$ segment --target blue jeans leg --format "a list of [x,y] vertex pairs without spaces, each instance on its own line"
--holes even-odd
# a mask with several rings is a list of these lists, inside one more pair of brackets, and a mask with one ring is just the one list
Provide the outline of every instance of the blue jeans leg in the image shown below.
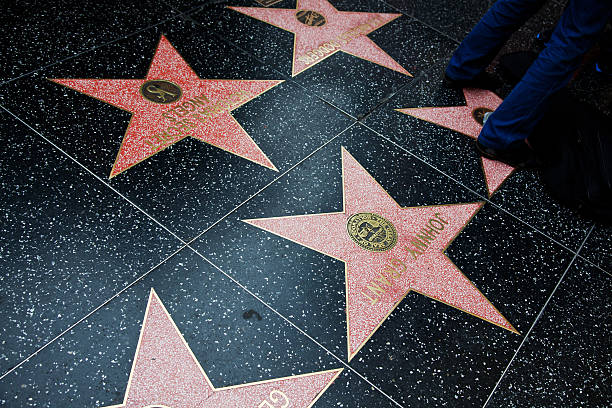
[[508,148],[512,143],[527,138],[546,111],[546,104],[550,96],[565,86],[569,81],[582,60],[582,56],[591,48],[612,13],[612,0],[570,0],[546,47],[530,67],[522,79],[515,87],[509,95],[488,119],[479,136],[479,141],[483,146],[498,149]]
[[446,69],[446,75],[455,80],[468,80],[472,79],[482,72],[487,67],[509,37],[514,32],[532,15],[541,7],[545,0],[498,0],[487,12],[455,51]]

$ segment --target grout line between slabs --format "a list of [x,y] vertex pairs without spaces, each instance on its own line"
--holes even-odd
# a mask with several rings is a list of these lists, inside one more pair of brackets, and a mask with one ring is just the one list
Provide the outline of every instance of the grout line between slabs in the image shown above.
[[186,243],[190,245],[229,216],[255,197],[282,178],[295,168],[311,157],[330,143],[356,125],[356,122],[351,124],[346,128],[333,137],[331,138],[292,166],[276,178],[260,189],[224,215],[219,219],[207,227]]
[[390,396],[373,383],[326,347],[282,314],[261,298],[215,264],[207,258],[201,254],[194,248],[189,245],[186,246],[192,250],[192,251],[233,282],[243,290],[261,303],[286,322],[297,330],[345,367],[382,394],[397,406],[403,408],[403,406],[396,401]]
[[[22,78],[29,76],[45,69],[62,63],[78,57],[100,48],[104,47],[135,35],[173,20],[176,19],[182,18],[202,7],[198,6],[177,14],[153,24],[106,42],[78,52],[74,54],[44,65],[12,78],[0,82],[0,87]],[[167,5],[163,0],[161,3]]]
[[145,211],[135,203],[126,197],[126,196],[85,166],[76,159],[52,141],[35,129],[12,112],[2,105],[0,107],[14,118],[31,130],[64,155],[111,190],[116,194],[125,200],[148,218],[179,241],[186,245],[187,243],[181,238]]
[[371,130],[364,122],[367,118],[377,111],[390,103],[398,93],[409,90],[413,87],[422,82],[423,79],[427,79],[429,74],[433,73],[439,65],[438,65],[440,61],[444,61],[450,58],[450,57],[454,51],[452,51],[438,61],[433,63],[428,67],[426,69],[422,70],[407,83],[403,85],[396,91],[395,91],[388,96],[380,100],[378,104],[365,114],[359,118],[358,122],[366,127]]
[[579,254],[578,253],[578,257],[584,261],[588,263],[592,266],[598,269],[605,274],[611,277],[612,277],[612,271],[608,271],[604,269],[600,266],[587,258]]
[[0,381],[7,376],[34,357],[60,338],[75,328],[75,327],[111,302],[113,300],[129,289],[167,261],[187,247],[187,244],[184,244],[145,273],[137,277],[137,278],[96,307],[72,324],[67,328],[37,349],[17,364],[1,375],[0,376]]
[[[31,359],[51,344],[64,335],[104,306],[137,283],[169,259],[185,248],[189,248],[196,254],[237,285],[244,291],[253,297],[289,324],[331,356],[350,371],[354,373],[371,386],[382,394],[397,406],[403,408],[403,406],[396,401],[364,376],[353,368],[330,350],[317,341],[289,319],[224,271],[201,254],[188,243],[183,240],[121,193],[99,177],[73,157],[50,140],[3,106],[0,105],[1,108],[38,135],[71,160],[141,212],[150,219],[180,241],[183,245],[168,257],[159,263],[153,268],[141,276],[83,317],[73,324],[68,328],[23,360],[0,377],[1,380]],[[292,169],[349,129],[357,124],[353,123],[328,141],[291,168]],[[274,182],[274,181],[263,188],[265,189]],[[231,213],[241,206],[239,206],[230,212]],[[279,178],[286,174],[289,170],[284,173]],[[247,201],[255,197],[251,196]],[[190,242],[195,241],[194,237]]]
[[[399,92],[416,82],[417,77],[426,72],[429,72],[436,64],[434,63],[415,77],[395,91],[391,95],[384,98],[377,102],[375,106],[365,113],[356,117],[346,111],[332,102],[312,91],[307,88],[295,79],[296,77],[284,74],[273,66],[267,63],[250,51],[222,36],[218,32],[212,31],[212,35],[229,45],[235,48],[243,53],[248,55],[261,64],[283,77],[286,81],[296,85],[302,89],[308,95],[318,99],[323,103],[335,109],[353,121],[358,121],[362,120],[379,108],[383,106]],[[209,29],[190,15],[186,17],[193,24],[205,30]],[[193,9],[190,14],[197,10]]]
[[562,282],[577,258],[580,251],[589,237],[595,226],[593,225],[589,230],[573,258],[555,286],[527,332],[510,361],[502,373],[498,381],[485,402],[482,408],[486,408],[494,394],[497,390],[507,372],[529,337],[532,331],[543,314],[547,306],[553,297]]
[[[284,74],[273,66],[268,64],[253,53],[213,31],[212,35],[223,42],[249,56],[258,62],[263,66],[271,70],[280,76],[285,79],[285,81],[293,84],[297,86],[308,96],[316,98],[325,104],[337,110],[342,114],[354,121],[358,121],[359,119],[338,106],[315,93],[311,91],[295,79],[295,77]],[[208,28],[190,16],[187,18],[195,25],[202,29],[207,30]]]
[[[359,122],[359,125],[363,126],[373,132],[377,135],[405,152],[409,155],[413,157],[461,186],[489,204],[509,215],[530,228],[561,247],[575,255],[577,255],[577,250],[573,250],[549,235],[515,215],[499,205],[491,201],[490,198],[482,195],[455,178],[404,147],[363,123]],[[591,223],[591,228],[594,228],[594,223]]]
[[461,43],[459,40],[437,28],[423,21],[412,14],[409,13],[383,0],[383,3],[405,16],[410,18],[436,32],[446,38],[457,44],[457,45]]

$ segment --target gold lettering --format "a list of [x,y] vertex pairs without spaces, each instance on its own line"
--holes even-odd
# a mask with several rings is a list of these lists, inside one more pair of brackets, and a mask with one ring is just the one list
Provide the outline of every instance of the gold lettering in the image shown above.
[[[286,394],[279,390],[272,390],[268,397],[272,403],[267,400],[262,401],[258,406],[258,408],[285,408],[289,407],[290,401]],[[282,403],[282,405],[277,405],[278,403]]]
[[190,102],[185,102],[180,106],[185,107],[185,106],[187,107],[184,109],[188,110],[187,109],[192,112],[196,110],[196,106]]
[[379,278],[378,276],[375,280],[378,282],[382,285],[386,285],[389,287],[391,287],[391,282],[380,272],[378,272]]
[[366,22],[367,23],[362,23],[362,24],[358,26],[359,30],[360,33],[363,34],[367,33],[371,28],[369,24]]
[[194,113],[190,116],[201,123],[206,123],[207,119],[207,117],[202,117],[202,115],[196,112],[197,113]]
[[171,109],[172,113],[178,117],[181,118],[179,117],[185,116],[180,114],[180,112],[179,114],[176,108],[172,108],[174,109]]
[[399,278],[403,272],[405,272],[407,268],[405,263],[400,260],[401,259],[394,258],[388,263],[391,265],[385,265],[385,272],[389,272],[390,273],[392,278],[395,279]]
[[157,149],[160,145],[158,141],[155,142],[148,138],[143,141],[149,146],[149,148],[153,149]]
[[[429,221],[429,225],[433,228],[434,228],[440,231],[444,229],[444,224],[436,219],[430,219]],[[439,227],[434,225],[435,222]]]
[[[430,231],[425,230],[425,228],[422,228],[419,234],[416,235],[416,237],[425,243],[428,244],[435,240],[436,236]],[[435,230],[436,232],[437,234],[437,230]]]
[[435,237],[438,233],[439,235],[439,230],[436,229],[430,226],[425,225],[421,230],[422,233],[426,233]]
[[281,391],[277,390],[274,390],[270,392],[270,397],[271,401],[275,403],[280,402],[280,400],[275,397],[279,397],[283,399],[283,405],[279,406],[279,408],[287,408],[289,405],[289,400],[287,396]]
[[379,297],[380,297],[380,294],[382,294],[386,293],[386,289],[379,287],[381,286],[374,282],[371,282],[367,287],[372,293]]
[[418,255],[422,255],[423,253],[418,250],[413,249],[407,246],[404,246],[404,249],[408,251],[413,257],[416,261]]
[[175,122],[178,120],[169,114],[170,113],[165,112],[161,115],[168,119],[174,122]]
[[211,115],[214,113],[210,106],[205,106],[207,107],[203,107],[200,111],[200,113],[206,117],[207,119],[213,116]]
[[204,106],[204,105],[209,103],[210,102],[208,98],[203,94],[201,95],[196,97],[190,100],[189,102],[193,103],[195,105],[200,106]]
[[401,276],[401,272],[390,266],[386,266],[385,272],[389,273],[391,277],[391,278],[396,279],[400,277]]
[[411,242],[412,245],[418,250],[423,250],[423,251],[428,248],[428,245],[422,242],[418,239],[414,238]]
[[304,55],[299,57],[298,60],[306,64],[306,65],[310,65],[313,61],[310,57]]
[[377,304],[379,302],[380,298],[378,297],[370,297],[366,292],[362,291],[361,293],[370,301],[370,303],[372,306]]
[[177,106],[174,110],[178,113],[179,113],[179,117],[180,115],[181,117],[186,115],[190,112],[186,110],[186,109],[181,106]]
[[441,218],[440,213],[436,213],[434,214],[436,218],[440,221],[445,224],[447,224],[449,223],[445,220]]
[[320,48],[323,48],[325,52],[329,53],[334,50],[335,50],[335,46],[328,42],[320,46]]

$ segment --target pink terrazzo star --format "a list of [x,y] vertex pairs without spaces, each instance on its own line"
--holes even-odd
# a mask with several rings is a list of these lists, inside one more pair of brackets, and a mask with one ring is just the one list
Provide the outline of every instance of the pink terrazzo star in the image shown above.
[[444,303],[516,333],[513,327],[443,252],[482,206],[481,202],[462,204],[401,208],[349,153],[342,148],[343,170],[344,212],[244,220],[248,223],[332,257],[345,262],[348,346],[349,360],[353,358],[408,293],[414,291]]
[[111,178],[179,141],[190,136],[271,169],[277,169],[229,112],[284,81],[276,80],[249,80],[201,79],[182,58],[166,38],[162,36],[145,79],[51,79],[53,81],[106,102],[133,114],[110,174]]
[[[467,106],[445,107],[433,107],[398,109],[397,111],[428,121],[464,134],[476,139],[482,129],[482,125],[475,119],[473,114],[476,109],[481,108],[492,111],[500,105],[502,101],[498,96],[488,90],[469,88],[463,90]],[[516,169],[506,164],[482,157],[482,165],[488,189],[489,195],[493,194],[510,175]]]
[[400,14],[339,11],[326,0],[297,0],[296,9],[241,7],[229,7],[232,9],[291,32],[295,34],[294,45],[292,75],[294,76],[318,63],[337,52],[341,51],[411,76],[407,71],[370,39],[367,35],[402,15]]
[[153,290],[151,290],[148,304],[123,404],[106,407],[107,408],[157,408],[161,407],[182,408],[231,408],[242,407],[265,408],[287,407],[304,408],[311,407],[342,371],[338,369],[241,385],[218,388],[214,387],[201,367],[167,311]]

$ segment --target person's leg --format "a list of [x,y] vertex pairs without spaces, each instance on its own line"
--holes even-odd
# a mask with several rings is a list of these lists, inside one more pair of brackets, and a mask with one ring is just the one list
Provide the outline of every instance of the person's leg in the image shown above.
[[608,0],[570,0],[546,47],[530,67],[522,79],[486,122],[477,140],[482,147],[493,149],[510,149],[517,142],[522,143],[531,133],[535,126],[545,113],[547,99],[566,85],[579,65],[582,57],[596,41],[612,12],[612,2]]
[[532,15],[541,7],[545,0],[497,0],[463,41],[454,53],[445,72],[446,76],[453,80],[469,80],[473,79],[484,71],[509,37],[515,31]]

